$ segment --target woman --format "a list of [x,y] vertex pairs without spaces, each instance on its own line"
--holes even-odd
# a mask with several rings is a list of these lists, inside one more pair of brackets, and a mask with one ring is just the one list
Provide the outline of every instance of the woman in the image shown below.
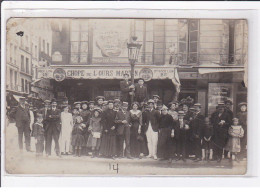
[[239,158],[242,159],[247,157],[247,103],[245,102],[241,102],[241,104],[240,102],[238,106],[239,108],[239,112],[237,114],[237,118],[238,118],[241,125],[244,130],[244,135],[241,139],[241,152],[239,154]]
[[173,147],[173,140],[174,134],[173,125],[174,125],[172,116],[168,114],[168,108],[165,106],[163,106],[161,110],[161,116],[159,120],[159,128],[158,147],[158,157],[167,160],[168,158],[171,162],[173,155],[174,152]]
[[117,150],[116,143],[116,122],[115,124],[116,111],[112,110],[114,109],[114,106],[113,101],[109,101],[108,104],[108,109],[107,109],[103,112],[102,119],[103,127],[104,131],[102,135],[101,144],[99,153],[103,156],[110,158],[115,159],[116,153],[116,148]]
[[71,113],[69,113],[69,109],[68,106],[65,106],[62,113],[61,114],[61,138],[60,136],[61,144],[61,154],[64,155],[68,155],[70,146],[71,134],[73,127],[73,118]]
[[178,120],[178,112],[176,110],[176,106],[177,102],[172,102],[170,103],[169,104],[169,109],[168,114],[172,116],[173,120]]
[[143,156],[144,150],[144,133],[141,129],[142,121],[142,113],[139,109],[138,110],[139,106],[138,102],[134,102],[132,105],[130,112],[130,122],[132,125],[131,124],[130,135],[130,153],[132,157],[140,158],[140,160]]

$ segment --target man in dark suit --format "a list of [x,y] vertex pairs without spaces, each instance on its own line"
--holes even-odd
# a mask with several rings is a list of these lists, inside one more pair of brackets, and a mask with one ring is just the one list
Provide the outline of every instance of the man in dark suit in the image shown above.
[[30,126],[30,119],[29,110],[26,106],[26,102],[27,103],[24,97],[23,97],[19,99],[19,105],[17,108],[15,116],[16,125],[18,130],[18,138],[19,148],[21,152],[23,149],[23,134],[25,138],[26,151],[30,151],[30,131],[31,133]]
[[194,119],[190,121],[190,122],[192,133],[193,144],[196,158],[195,159],[194,161],[196,162],[201,161],[202,154],[201,139],[203,138],[203,134],[202,134],[204,126],[204,117],[201,113],[201,105],[200,103],[196,103],[195,105],[194,103],[195,111]]
[[47,113],[50,108],[50,102],[52,101],[46,100],[44,102],[44,107],[39,110],[38,113],[39,114],[43,115],[43,122],[42,120],[44,131],[45,135],[44,133],[45,141],[45,151],[47,155],[47,149],[46,151],[47,143],[47,127],[46,129],[47,125]]
[[225,111],[225,107],[224,103],[218,103],[217,111],[213,113],[212,112],[211,119],[210,119],[213,126],[214,136],[213,135],[214,149],[214,156],[216,157],[217,161],[217,162],[221,162],[222,159],[223,149],[225,146],[227,142],[228,136],[228,130],[230,126],[232,121],[229,115]]
[[153,100],[149,100],[148,102],[149,110],[143,112],[143,125],[145,134],[146,134],[148,146],[149,154],[147,157],[153,157],[156,161],[157,159],[157,151],[158,137],[158,133],[159,123],[160,113],[159,111],[154,109],[154,102]]
[[47,111],[47,124],[46,128],[47,130],[46,135],[47,139],[46,144],[46,148],[47,156],[51,155],[52,139],[54,139],[55,145],[56,156],[60,156],[59,138],[61,127],[61,121],[60,119],[61,113],[59,109],[57,109],[57,104],[54,100],[51,105],[51,109]]
[[124,74],[123,77],[124,75],[124,80],[122,81],[120,81],[121,98],[122,103],[123,102],[128,102],[129,104],[130,100],[130,95],[133,89],[134,89],[134,84],[133,86],[130,80],[129,82],[129,74]]
[[147,100],[147,88],[148,87],[144,86],[144,79],[140,78],[138,81],[138,84],[136,84],[135,89],[134,97],[135,95],[135,101],[139,103],[140,104],[141,104],[145,101]]
[[[130,159],[131,159],[130,152],[130,126],[131,128],[130,121],[130,112],[126,109],[128,108],[128,104],[127,102],[123,102],[122,107],[123,108],[116,113],[115,123],[117,123],[117,128],[118,146],[118,156],[119,158],[123,157],[123,155]],[[123,150],[123,146],[125,140],[126,147],[125,148],[125,152]],[[122,153],[124,152],[124,154]]]

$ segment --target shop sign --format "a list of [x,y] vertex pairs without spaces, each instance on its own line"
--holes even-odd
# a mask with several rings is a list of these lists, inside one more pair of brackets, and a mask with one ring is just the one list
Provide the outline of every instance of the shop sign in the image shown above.
[[[111,68],[97,67],[78,68],[74,67],[76,68],[59,68],[39,69],[38,72],[37,77],[38,79],[43,78],[49,78],[54,79],[57,81],[61,81],[67,78],[80,79],[122,79],[124,74],[126,73],[131,74],[130,67],[109,67]],[[152,79],[173,79],[174,77],[174,68],[172,67],[154,67],[150,68],[137,66],[136,65],[134,74],[135,78],[136,79],[140,78],[144,78],[144,80],[148,81]]]

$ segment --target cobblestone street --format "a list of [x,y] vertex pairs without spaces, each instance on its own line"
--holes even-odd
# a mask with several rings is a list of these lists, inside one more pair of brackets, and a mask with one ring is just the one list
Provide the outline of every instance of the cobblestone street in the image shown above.
[[175,161],[171,164],[166,161],[156,161],[150,158],[138,159],[116,159],[116,160],[100,158],[92,158],[89,156],[83,156],[79,158],[76,158],[72,156],[64,156],[60,158],[53,155],[48,158],[44,155],[41,159],[36,159],[35,152],[26,152],[20,153],[18,148],[17,135],[17,130],[14,123],[10,123],[6,130],[6,161],[5,165],[6,169],[6,173],[15,174],[21,174],[25,173],[34,175],[37,174],[64,174],[76,176],[101,175],[115,175],[122,176],[130,174],[133,175],[213,175],[211,174],[221,175],[242,174],[246,172],[245,165],[246,161],[241,161],[240,163],[234,162],[230,163],[226,160],[223,160],[219,165],[216,161],[210,162],[203,161],[196,163],[188,159],[186,163],[180,161]]

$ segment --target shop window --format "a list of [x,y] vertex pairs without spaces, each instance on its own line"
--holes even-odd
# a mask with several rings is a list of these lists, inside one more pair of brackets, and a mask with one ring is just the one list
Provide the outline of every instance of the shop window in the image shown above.
[[189,40],[188,45],[188,63],[197,63],[198,61],[198,46],[199,28],[199,20],[195,19],[191,19],[193,20],[189,20],[188,25]]
[[24,72],[25,71],[24,62],[24,57],[25,56],[21,55],[21,71]]
[[85,63],[86,64],[88,60],[88,20],[73,20],[71,21],[70,32],[71,30],[70,37],[70,62],[73,64]]

